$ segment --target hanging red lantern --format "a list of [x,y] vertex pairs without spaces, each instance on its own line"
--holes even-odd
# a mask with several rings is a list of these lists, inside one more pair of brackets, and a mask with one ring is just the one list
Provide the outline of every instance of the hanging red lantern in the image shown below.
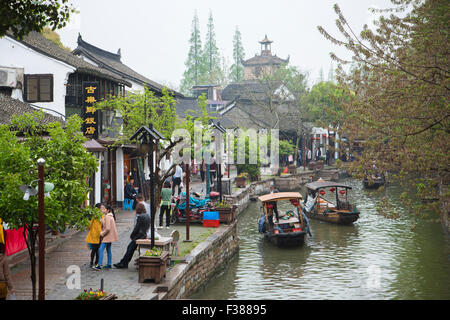
[[299,205],[299,201],[296,199],[290,199],[291,204],[294,206],[298,206]]
[[326,192],[323,190],[321,190],[320,193],[322,196],[325,195]]
[[345,195],[346,191],[344,190],[340,190],[339,192],[343,195]]
[[268,209],[272,209],[273,207],[273,205],[271,204],[266,204],[266,208]]
[[335,190],[335,188],[330,188],[330,192],[334,192]]

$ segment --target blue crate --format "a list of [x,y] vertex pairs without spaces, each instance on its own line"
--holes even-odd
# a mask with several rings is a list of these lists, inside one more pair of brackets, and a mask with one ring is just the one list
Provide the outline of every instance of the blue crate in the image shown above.
[[203,213],[203,220],[219,220],[219,212],[215,211],[210,211],[212,212],[206,211],[204,212]]

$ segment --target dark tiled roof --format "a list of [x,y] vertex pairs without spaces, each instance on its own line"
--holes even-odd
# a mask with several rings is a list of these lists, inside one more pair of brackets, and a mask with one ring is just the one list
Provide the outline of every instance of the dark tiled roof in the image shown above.
[[222,100],[247,100],[251,101],[258,100],[263,100],[269,96],[270,92],[274,92],[282,84],[278,82],[267,84],[257,81],[245,81],[240,83],[230,83],[222,92]]
[[[198,102],[197,98],[187,97],[182,98],[178,98],[175,107],[177,115],[182,118],[185,118],[187,114],[190,114],[195,117],[195,113],[189,113],[192,111],[199,113],[201,112],[199,105],[198,107]],[[223,105],[223,108],[225,108],[234,101],[216,101],[208,100],[208,104],[209,103],[215,104],[214,103]],[[209,108],[207,110],[209,115],[213,117],[218,117],[219,119],[219,114],[220,110],[216,111]]]
[[279,65],[284,64],[289,62],[289,57],[285,59],[280,58],[275,55],[257,55],[247,60],[242,60],[242,64],[245,66],[266,65]]
[[58,45],[47,39],[41,34],[35,31],[31,32],[21,40],[15,39],[11,32],[6,35],[15,40],[20,42],[29,47],[43,54],[68,64],[76,68],[79,72],[93,75],[131,86],[131,83],[109,71],[95,66],[85,61],[71,53],[59,47]]
[[189,110],[201,111],[200,110],[197,103],[198,102],[196,98],[190,98],[186,97],[186,98],[177,99],[177,102],[175,106],[176,112],[179,117],[183,118],[186,116],[186,112]]
[[[0,124],[4,124],[9,125],[11,124],[11,120],[14,115],[21,115],[29,113],[33,113],[33,112],[38,110],[29,105],[29,104],[2,94],[0,94]],[[61,117],[57,117],[47,113],[46,112],[44,118],[40,124],[46,124],[56,122],[65,123]]]
[[[79,35],[77,43],[78,44],[77,48],[73,51],[74,55],[83,54],[95,62],[101,67],[119,75],[129,80],[132,80],[159,92],[161,92],[164,86],[138,73],[121,62],[120,48],[117,54],[106,51],[82,40],[81,35]],[[171,90],[175,96],[183,96],[179,93]]]

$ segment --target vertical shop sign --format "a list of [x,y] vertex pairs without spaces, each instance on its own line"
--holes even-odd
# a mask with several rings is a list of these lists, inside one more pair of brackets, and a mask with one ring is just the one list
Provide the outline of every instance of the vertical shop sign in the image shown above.
[[98,86],[98,82],[83,82],[83,118],[83,132],[85,136],[91,139],[98,139],[98,122],[99,112],[94,105],[97,102],[99,94]]

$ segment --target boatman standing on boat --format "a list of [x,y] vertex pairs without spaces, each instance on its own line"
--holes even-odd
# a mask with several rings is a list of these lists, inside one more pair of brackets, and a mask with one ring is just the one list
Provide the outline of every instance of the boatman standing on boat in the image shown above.
[[[269,223],[272,228],[273,228],[274,225],[273,220],[273,212],[275,212],[275,215],[277,223],[278,223],[279,219],[277,207],[277,201],[272,201],[274,202],[268,202],[268,203],[273,205],[273,210],[271,215],[269,215]],[[270,194],[277,193],[280,191],[277,188],[276,190],[273,184],[271,185],[270,186]]]

